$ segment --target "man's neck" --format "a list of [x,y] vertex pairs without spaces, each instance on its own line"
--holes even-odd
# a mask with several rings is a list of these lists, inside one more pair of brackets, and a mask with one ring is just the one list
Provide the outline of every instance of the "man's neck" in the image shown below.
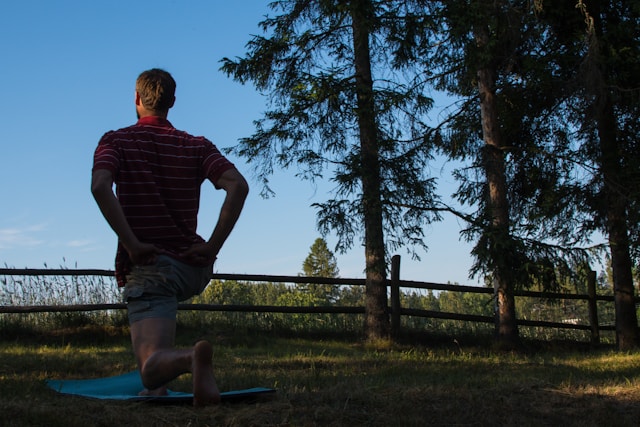
[[147,117],[159,117],[165,119],[167,119],[168,113],[168,111],[156,111],[148,110],[144,108],[137,108],[137,115],[139,119]]

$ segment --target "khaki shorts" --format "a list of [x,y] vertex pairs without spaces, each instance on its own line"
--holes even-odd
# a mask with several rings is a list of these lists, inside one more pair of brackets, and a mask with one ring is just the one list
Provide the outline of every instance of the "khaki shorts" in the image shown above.
[[131,273],[127,277],[127,281],[123,295],[124,300],[127,305],[129,324],[147,318],[169,318],[175,320],[177,311],[178,302],[183,301],[201,293],[209,283],[212,277],[212,266],[202,268],[190,266],[165,255],[159,255],[154,265],[134,266]]

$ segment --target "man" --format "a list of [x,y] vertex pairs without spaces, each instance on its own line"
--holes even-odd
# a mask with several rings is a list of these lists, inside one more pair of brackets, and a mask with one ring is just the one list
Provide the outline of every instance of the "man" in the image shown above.
[[[119,286],[124,286],[124,296],[127,306],[133,348],[146,394],[161,395],[166,393],[166,384],[183,373],[193,373],[194,406],[218,403],[221,397],[213,375],[212,344],[202,340],[190,349],[174,349],[177,303],[202,292],[210,280],[214,261],[238,219],[248,192],[248,185],[244,178],[210,141],[175,129],[167,119],[168,112],[175,102],[175,81],[169,73],[158,68],[142,72],[136,81],[135,102],[138,120],[135,125],[106,133],[100,141],[94,155],[91,190],[101,212],[118,237],[118,248],[116,258],[116,276]],[[196,232],[201,183],[206,179],[226,193],[217,222],[209,239],[205,241]],[[115,182],[116,194],[112,189]]]

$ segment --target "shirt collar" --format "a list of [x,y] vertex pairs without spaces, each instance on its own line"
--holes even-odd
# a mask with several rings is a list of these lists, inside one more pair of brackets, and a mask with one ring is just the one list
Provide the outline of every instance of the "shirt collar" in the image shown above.
[[139,119],[137,123],[139,125],[147,125],[163,127],[168,127],[173,128],[172,124],[165,118],[158,116],[147,116]]

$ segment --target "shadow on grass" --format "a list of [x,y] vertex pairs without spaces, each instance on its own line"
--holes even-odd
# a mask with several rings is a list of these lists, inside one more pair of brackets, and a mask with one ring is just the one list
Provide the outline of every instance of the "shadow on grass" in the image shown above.
[[[640,415],[640,359],[634,354],[619,354],[608,348],[593,349],[580,343],[528,341],[524,352],[494,352],[486,336],[460,334],[453,336],[421,333],[403,335],[398,343],[381,348],[367,346],[354,334],[288,333],[219,327],[179,328],[177,344],[183,347],[205,337],[215,343],[215,363],[219,386],[224,390],[263,386],[279,390],[273,400],[249,404],[225,405],[196,410],[188,406],[161,406],[138,403],[91,400],[58,395],[43,384],[46,378],[91,378],[119,374],[135,368],[127,328],[95,326],[3,333],[0,345],[0,424],[4,426],[36,426],[190,425],[194,426],[215,425],[330,425],[411,426],[438,425],[569,426],[636,425]],[[172,388],[189,390],[189,379],[182,377]]]

